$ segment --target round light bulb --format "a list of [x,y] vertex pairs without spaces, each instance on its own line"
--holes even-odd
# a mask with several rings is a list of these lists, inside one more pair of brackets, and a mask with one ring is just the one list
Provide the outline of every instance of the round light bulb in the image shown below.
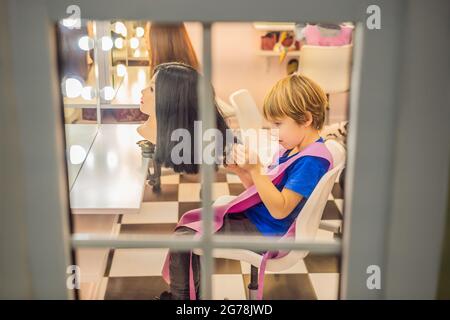
[[115,93],[113,88],[110,86],[105,86],[102,90],[102,95],[104,100],[111,101],[114,97]]
[[122,35],[125,36],[127,35],[127,31],[126,27],[124,23],[120,21],[119,21],[114,24],[114,32]]
[[83,87],[81,83],[78,79],[74,78],[69,78],[65,80],[65,88],[66,96],[69,98],[75,98],[79,96],[81,94]]
[[133,49],[135,49],[139,47],[139,39],[134,37],[130,39],[130,47]]
[[82,98],[86,100],[92,100],[94,97],[95,96],[93,88],[91,86],[87,86],[83,88],[81,94]]
[[144,28],[140,27],[137,27],[136,30],[136,36],[139,37],[139,38],[144,36]]
[[111,38],[107,36],[103,36],[101,39],[101,44],[103,52],[104,51],[110,51],[113,46],[113,42]]
[[114,44],[117,49],[121,49],[123,48],[123,44],[124,42],[122,38],[116,38],[114,42]]
[[78,45],[82,50],[87,51],[91,50],[94,46],[94,41],[90,38],[88,36],[84,36],[80,38],[78,42]]
[[118,64],[116,67],[116,72],[119,77],[122,77],[126,75],[127,73],[127,71],[125,65],[121,64]]
[[85,159],[87,154],[85,149],[82,146],[78,145],[72,145],[70,148],[70,156],[69,154],[70,161],[72,164],[77,165],[83,163],[84,159]]

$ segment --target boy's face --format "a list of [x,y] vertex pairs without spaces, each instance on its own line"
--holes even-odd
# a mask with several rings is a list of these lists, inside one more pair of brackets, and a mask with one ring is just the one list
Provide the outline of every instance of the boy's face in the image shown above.
[[296,121],[289,117],[285,117],[278,119],[270,121],[273,129],[278,129],[279,138],[279,142],[283,147],[287,149],[291,149],[301,144],[301,143],[305,137],[307,130],[307,125],[299,125]]

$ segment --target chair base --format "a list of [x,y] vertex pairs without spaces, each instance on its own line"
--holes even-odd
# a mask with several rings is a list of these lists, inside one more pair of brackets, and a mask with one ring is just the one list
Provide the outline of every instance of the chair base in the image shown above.
[[150,146],[148,151],[147,149],[147,157],[152,159],[153,169],[153,173],[150,172],[150,167],[149,169],[147,177],[148,183],[152,187],[152,191],[155,193],[160,193],[161,191],[161,165],[155,161],[155,150],[156,146],[150,142]]
[[248,299],[251,300],[257,300],[258,284],[258,268],[252,265],[251,264],[250,282],[248,286]]
[[253,289],[249,289],[248,291],[248,295],[249,299],[247,300],[257,300],[257,294],[258,290],[256,289],[257,290]]

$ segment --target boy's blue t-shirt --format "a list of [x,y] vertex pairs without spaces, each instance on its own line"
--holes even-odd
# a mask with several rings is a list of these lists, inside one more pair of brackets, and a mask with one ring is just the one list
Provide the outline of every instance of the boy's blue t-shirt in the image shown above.
[[[289,228],[296,218],[321,178],[327,171],[330,164],[328,160],[320,157],[310,156],[305,156],[298,159],[287,168],[281,182],[276,187],[280,192],[284,187],[302,195],[302,199],[299,203],[289,215],[282,219],[277,219],[272,216],[263,202],[260,203],[246,210],[245,214],[263,235],[281,236],[286,233]],[[283,163],[293,156],[287,156],[291,150],[287,150],[279,159],[279,164]],[[323,138],[319,138],[317,142],[324,142]]]

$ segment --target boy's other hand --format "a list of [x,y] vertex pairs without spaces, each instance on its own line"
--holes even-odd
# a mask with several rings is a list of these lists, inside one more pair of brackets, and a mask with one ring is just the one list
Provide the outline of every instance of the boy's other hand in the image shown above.
[[226,164],[225,169],[230,172],[238,175],[243,172],[245,172],[245,170],[244,170],[236,164],[234,163],[230,164]]

